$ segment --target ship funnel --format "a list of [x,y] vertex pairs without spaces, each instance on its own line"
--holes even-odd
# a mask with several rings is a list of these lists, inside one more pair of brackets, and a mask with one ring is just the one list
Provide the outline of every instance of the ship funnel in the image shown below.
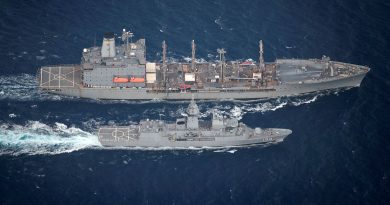
[[107,32],[109,33],[105,33],[103,40],[102,46],[101,49],[101,56],[104,57],[115,57],[116,50],[115,49],[115,40],[114,33],[112,32]]

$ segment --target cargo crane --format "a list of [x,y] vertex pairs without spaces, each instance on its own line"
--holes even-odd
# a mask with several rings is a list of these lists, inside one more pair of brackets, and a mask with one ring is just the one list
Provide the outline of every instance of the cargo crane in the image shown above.
[[196,41],[192,40],[192,44],[191,45],[192,49],[192,53],[191,72],[194,72],[195,70],[195,57],[196,47],[195,42]]
[[163,48],[162,57],[162,62],[163,78],[163,82],[165,90],[167,88],[166,83],[167,85],[166,80],[167,65],[166,62],[166,53],[167,45],[165,41],[165,39],[162,43],[162,50]]
[[221,77],[220,81],[221,85],[224,81],[224,70],[225,58],[224,54],[227,52],[222,48],[221,49],[217,49],[218,54],[219,52],[220,58],[220,70],[221,68],[220,73]]
[[263,56],[264,52],[263,47],[263,43],[261,39],[259,42],[259,70],[261,73],[261,80],[263,84],[265,72],[265,65]]

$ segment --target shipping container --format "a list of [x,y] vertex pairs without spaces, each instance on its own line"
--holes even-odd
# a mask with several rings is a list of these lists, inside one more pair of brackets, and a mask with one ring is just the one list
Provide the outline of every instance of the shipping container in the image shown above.
[[262,74],[263,73],[253,73],[253,78],[261,78]]
[[188,82],[194,82],[195,80],[195,74],[193,73],[185,73],[185,81]]
[[156,73],[147,73],[146,76],[146,83],[155,83],[156,81]]
[[156,63],[152,63],[148,62],[147,64],[146,62],[146,72],[147,72],[151,73],[156,72]]

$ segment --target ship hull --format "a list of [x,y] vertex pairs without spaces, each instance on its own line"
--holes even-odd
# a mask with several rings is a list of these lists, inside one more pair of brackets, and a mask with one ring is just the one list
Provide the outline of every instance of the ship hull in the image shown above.
[[80,87],[64,88],[53,90],[44,90],[47,92],[63,95],[85,98],[96,99],[127,100],[188,100],[192,98],[192,96],[196,99],[212,100],[225,99],[251,99],[272,98],[276,98],[284,96],[292,96],[324,90],[359,86],[365,75],[365,73],[337,79],[326,80],[322,80],[318,82],[304,82],[283,84],[276,86],[272,90],[252,91],[248,89],[244,91],[242,90],[227,90],[223,89],[210,91],[205,90],[196,92],[159,92],[159,93],[143,88],[90,88]]
[[163,137],[161,133],[143,133],[138,137],[115,137],[115,128],[102,128],[99,130],[111,130],[105,133],[98,133],[100,143],[106,147],[154,147],[159,148],[163,147],[178,148],[187,148],[194,147],[198,148],[209,147],[222,147],[245,146],[270,143],[283,141],[283,139],[293,132],[287,129],[278,129],[272,128],[273,132],[274,131],[272,135],[267,135],[265,134],[257,136],[248,137],[247,135],[235,136],[222,136],[202,138],[195,138],[191,140],[185,140],[171,139],[167,137]]

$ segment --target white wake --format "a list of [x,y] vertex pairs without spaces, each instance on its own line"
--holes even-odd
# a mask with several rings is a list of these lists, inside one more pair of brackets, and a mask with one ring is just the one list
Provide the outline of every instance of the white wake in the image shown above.
[[0,76],[0,99],[9,99],[22,101],[31,100],[60,100],[68,97],[61,96],[45,93],[43,93],[38,90],[38,86],[36,76],[31,74],[20,74],[18,75]]
[[78,128],[70,127],[60,123],[55,123],[53,127],[37,121],[29,121],[26,125],[4,124],[0,125],[0,155],[8,154],[13,155],[28,154],[26,155],[47,154],[54,154],[67,153],[90,147],[100,147],[101,145],[98,140],[97,136],[82,130]]

